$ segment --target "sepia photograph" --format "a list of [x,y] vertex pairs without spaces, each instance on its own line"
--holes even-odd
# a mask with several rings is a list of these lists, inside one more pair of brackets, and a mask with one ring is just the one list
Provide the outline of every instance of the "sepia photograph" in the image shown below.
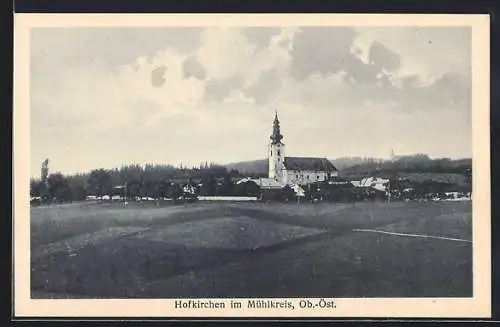
[[142,25],[135,19],[84,19],[34,16],[26,15],[23,28],[22,68],[16,73],[30,78],[23,80],[23,115],[25,146],[23,192],[16,201],[24,201],[26,219],[15,217],[25,236],[22,246],[26,295],[35,307],[38,300],[101,300],[171,300],[167,310],[182,311],[173,315],[193,314],[195,310],[255,310],[251,315],[303,314],[308,309],[317,309],[320,315],[334,316],[343,299],[461,301],[457,308],[469,307],[463,300],[484,300],[478,312],[489,310],[489,168],[489,147],[476,143],[489,137],[487,93],[475,90],[489,87],[485,69],[474,65],[488,63],[488,56],[475,46],[489,39],[487,18],[439,20],[395,19],[352,17],[351,23],[340,15],[315,19],[314,15],[279,17],[253,15],[191,16],[193,23],[174,17],[159,19],[141,15]]

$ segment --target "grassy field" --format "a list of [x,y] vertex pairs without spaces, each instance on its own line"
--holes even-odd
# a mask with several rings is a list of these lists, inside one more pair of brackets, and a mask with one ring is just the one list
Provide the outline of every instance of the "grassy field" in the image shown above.
[[[470,202],[439,203],[386,203],[370,202],[351,204],[319,203],[315,204],[245,203],[198,203],[183,205],[129,204],[126,208],[121,204],[78,204],[31,208],[31,274],[32,298],[101,298],[248,297],[472,297],[472,218]],[[443,237],[437,239],[420,235]]]

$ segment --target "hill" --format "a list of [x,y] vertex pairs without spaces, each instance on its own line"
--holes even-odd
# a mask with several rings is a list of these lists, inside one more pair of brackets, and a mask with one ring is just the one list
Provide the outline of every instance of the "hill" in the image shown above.
[[[257,160],[245,161],[227,164],[224,166],[229,170],[233,169],[237,170],[244,175],[260,175],[267,174],[268,170],[268,159],[259,159]],[[368,157],[342,157],[330,160],[335,167],[340,171],[357,165],[379,163],[383,162],[385,160],[381,159]]]
[[[257,160],[245,161],[227,164],[224,166],[229,170],[234,169],[238,171],[244,175],[266,175],[268,172],[268,159],[259,159]],[[335,167],[339,170],[341,170],[357,165],[368,163],[381,162],[382,159],[369,158],[365,157],[342,157],[336,159],[330,160]]]
[[268,171],[268,159],[260,159],[258,160],[246,161],[228,164],[224,166],[229,170],[235,169],[243,175],[254,176],[267,175]]
[[[399,157],[394,160],[387,160],[375,158],[363,157],[343,157],[331,160],[332,164],[340,171],[340,175],[348,177],[362,176],[377,173],[396,174],[400,173],[409,174],[462,174],[472,168],[472,158],[460,159],[441,158],[435,159],[430,158],[426,155],[418,154],[408,156]],[[256,176],[265,176],[268,171],[268,162],[266,158],[257,160],[238,162],[225,165],[228,170],[235,169],[243,175]]]
[[387,174],[404,173],[424,173],[457,174],[463,174],[472,169],[472,159],[452,159],[446,158],[432,159],[424,155],[417,155],[413,156],[408,156],[399,158],[393,161],[369,162],[360,164],[345,168],[341,172],[342,175],[347,176],[351,176],[371,174],[379,172]]

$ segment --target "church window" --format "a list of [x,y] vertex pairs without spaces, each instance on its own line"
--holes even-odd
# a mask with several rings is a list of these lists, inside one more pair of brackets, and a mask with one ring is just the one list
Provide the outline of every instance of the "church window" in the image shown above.
[[277,155],[280,156],[280,150],[278,150]]
[[320,176],[318,175],[317,174],[316,179],[319,179]]
[[309,177],[311,176],[307,175],[307,179],[309,179]]
[[272,151],[271,149],[270,154],[272,157]]

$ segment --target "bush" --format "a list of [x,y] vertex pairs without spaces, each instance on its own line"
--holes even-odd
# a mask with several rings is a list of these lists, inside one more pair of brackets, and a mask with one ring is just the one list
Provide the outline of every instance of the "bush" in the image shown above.
[[234,186],[234,195],[239,196],[246,196],[250,197],[259,196],[260,190],[260,188],[255,182],[251,181],[246,181],[248,182],[243,182]]

